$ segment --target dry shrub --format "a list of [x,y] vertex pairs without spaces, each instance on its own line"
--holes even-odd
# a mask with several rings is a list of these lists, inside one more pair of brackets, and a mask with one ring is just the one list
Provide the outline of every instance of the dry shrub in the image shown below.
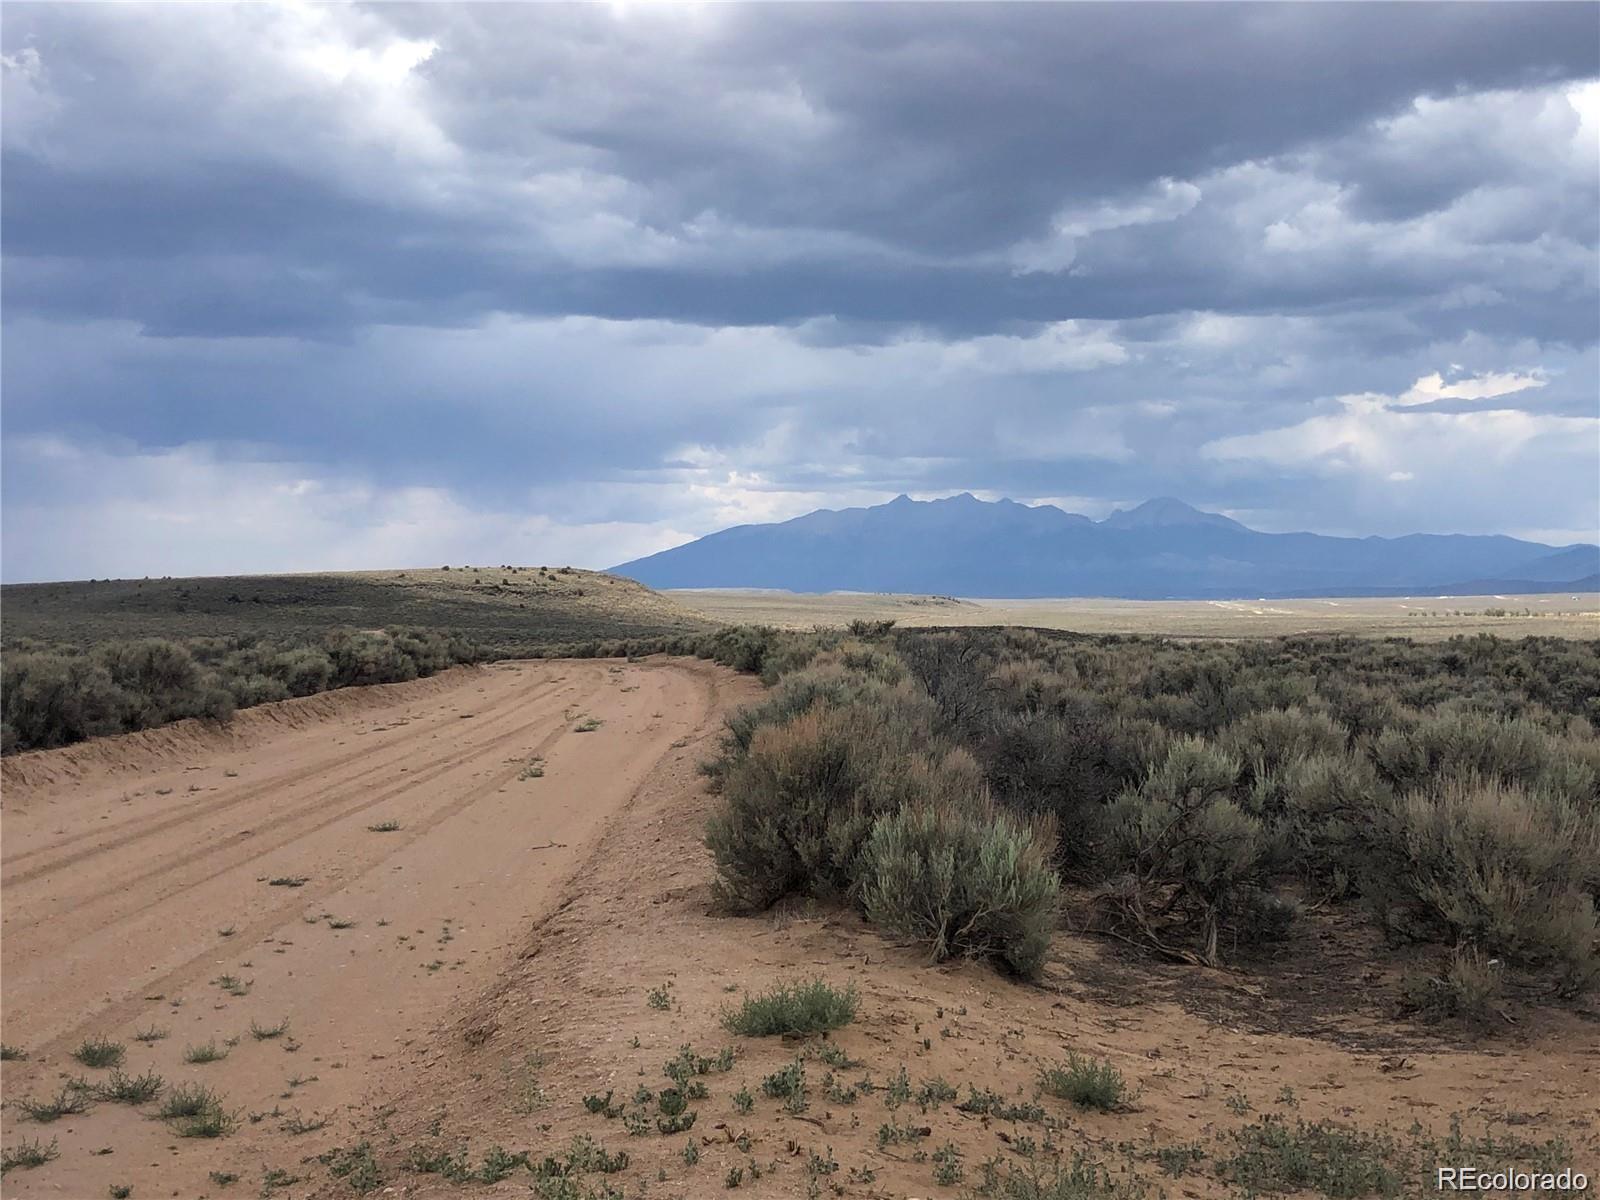
[[1257,777],[1277,771],[1296,761],[1315,755],[1333,755],[1342,753],[1346,749],[1347,737],[1346,730],[1327,714],[1299,708],[1259,710],[1234,722],[1223,730],[1218,739],[1219,745],[1239,758],[1247,770]]
[[960,956],[996,961],[1015,974],[1033,979],[1041,972],[1057,917],[1060,881],[1050,864],[1056,838],[1047,821],[1029,822],[997,810],[981,795],[937,803],[917,803],[877,818],[861,858],[862,893],[868,918],[886,930],[927,946],[934,961]]
[[119,732],[123,727],[123,717],[129,699],[102,664],[88,658],[44,652],[6,654],[3,669],[3,700],[8,750],[59,747],[90,737]]
[[1393,800],[1382,811],[1362,886],[1391,931],[1407,936],[1469,946],[1546,976],[1557,992],[1572,993],[1590,986],[1600,974],[1595,907],[1586,890],[1600,847],[1596,814],[1547,791],[1471,776],[1450,776]]
[[1458,947],[1438,974],[1415,973],[1407,976],[1401,983],[1400,1007],[1401,1013],[1431,1020],[1454,1020],[1482,1029],[1498,1026],[1507,1019],[1503,1009],[1505,994],[1503,964],[1470,947]]
[[919,707],[909,702],[901,707],[815,705],[782,724],[760,726],[752,735],[748,752],[724,768],[722,789],[726,804],[709,822],[707,842],[717,863],[719,897],[738,908],[761,909],[790,893],[844,896],[854,893],[855,859],[876,818],[910,801],[969,793],[981,785],[981,777],[970,755],[938,746],[921,720]]
[[1188,737],[1172,743],[1163,762],[1114,804],[1109,814],[1110,846],[1127,879],[1117,893],[1122,896],[1129,915],[1147,936],[1161,945],[1180,930],[1193,933],[1203,962],[1220,963],[1220,934],[1231,917],[1248,916],[1254,928],[1259,887],[1266,881],[1277,854],[1277,845],[1260,819],[1244,811],[1233,798],[1241,770],[1239,759],[1197,737]]

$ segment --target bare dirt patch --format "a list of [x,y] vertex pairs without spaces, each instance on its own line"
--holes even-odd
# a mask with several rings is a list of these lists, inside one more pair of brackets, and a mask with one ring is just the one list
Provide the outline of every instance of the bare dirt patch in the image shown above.
[[[422,681],[264,706],[227,731],[184,725],[7,761],[5,804],[3,951],[4,1041],[28,1057],[4,1063],[4,1143],[56,1140],[58,1159],[5,1175],[6,1195],[104,1196],[112,1185],[133,1185],[135,1195],[222,1195],[210,1172],[239,1175],[254,1194],[268,1170],[309,1178],[304,1159],[330,1148],[383,1067],[493,985],[611,820],[662,761],[718,724],[729,673],[702,663],[658,660],[632,664],[597,660],[499,664]],[[103,1087],[111,1073],[75,1062],[72,1051],[94,1036],[123,1044],[121,1071],[215,1090],[234,1132],[216,1139],[177,1136],[176,1126],[153,1118],[162,1099],[140,1105],[102,1101],[43,1125],[25,1119],[19,1101],[51,1096],[76,1077]]]

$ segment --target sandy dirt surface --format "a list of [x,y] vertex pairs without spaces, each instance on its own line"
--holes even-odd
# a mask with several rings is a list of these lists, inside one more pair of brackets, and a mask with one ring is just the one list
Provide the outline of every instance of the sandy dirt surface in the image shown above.
[[680,604],[713,619],[799,629],[864,620],[892,619],[904,626],[1027,626],[1090,633],[1146,634],[1191,638],[1248,638],[1311,633],[1407,637],[1434,641],[1456,635],[1600,637],[1600,596],[1593,593],[1456,597],[1438,596],[1272,600],[1194,600],[1148,601],[1101,598],[980,599],[857,593],[806,594],[756,589],[685,589],[663,593]]
[[[112,1184],[133,1184],[133,1197],[354,1197],[353,1182],[406,1198],[528,1194],[532,1176],[517,1164],[494,1183],[473,1182],[495,1150],[564,1159],[579,1138],[604,1148],[612,1173],[593,1154],[561,1197],[967,1197],[989,1161],[1002,1171],[1081,1156],[1141,1195],[1221,1198],[1243,1190],[1218,1175],[1240,1132],[1264,1120],[1322,1122],[1411,1150],[1403,1192],[1431,1192],[1422,1174],[1444,1152],[1479,1162],[1478,1151],[1418,1150],[1459,1123],[1464,1138],[1547,1146],[1594,1178],[1600,1165],[1600,1041],[1593,1011],[1543,1009],[1483,1041],[1390,1018],[1361,944],[1254,975],[1156,963],[1063,929],[1042,986],[1020,985],[978,965],[930,966],[917,951],[888,943],[847,910],[802,904],[741,918],[717,910],[702,828],[714,805],[695,766],[713,751],[722,712],[758,694],[755,682],[697,662],[510,664],[387,689],[317,698],[224,735],[159,731],[9,763],[5,813],[5,1038],[32,1056],[4,1066],[5,1141],[58,1138],[59,1159],[5,1176],[5,1195],[101,1198]],[[214,1085],[240,1115],[237,1132],[212,1142],[177,1138],[144,1107],[107,1104],[44,1126],[19,1119],[17,1098],[52,1094],[64,1074],[104,1079],[68,1055],[90,1033],[128,1042],[128,1068]],[[823,1042],[736,1038],[721,1026],[723,1008],[781,981],[815,977],[859,990],[858,1019]],[[1073,1052],[1108,1060],[1129,1082],[1128,1101],[1114,1112],[1083,1111],[1038,1091],[1039,1071]],[[686,1046],[708,1066],[692,1129],[662,1136],[654,1125],[666,1064]],[[790,1106],[763,1093],[763,1079],[802,1059],[807,1100]],[[958,1108],[975,1087],[1038,1112],[999,1119]],[[236,1038],[224,1061],[186,1065],[184,1046]],[[284,1036],[257,1041],[249,1030],[288,1018]],[[895,1105],[887,1088],[902,1072],[913,1098]],[[150,1046],[129,1039],[150,1027],[171,1032]],[[239,997],[216,984],[225,973],[249,985]],[[544,777],[520,778],[533,755],[543,756]],[[613,1115],[586,1106],[611,1093]]]
[[[614,818],[661,763],[718,725],[730,674],[702,663],[659,660],[633,664],[599,661],[498,664],[403,685],[348,691],[248,711],[222,733],[192,723],[6,761],[3,803],[3,1039],[29,1056],[3,1065],[4,1141],[57,1140],[60,1158],[41,1168],[7,1173],[5,1196],[105,1197],[112,1185],[133,1185],[135,1197],[225,1194],[208,1173],[240,1173],[251,1196],[273,1165],[304,1175],[300,1160],[327,1147],[342,1113],[366,1094],[379,1067],[489,988]],[[110,1072],[82,1068],[69,1053],[91,1035],[126,1043],[125,1072],[157,1071],[168,1082],[214,1086],[240,1118],[237,1133],[214,1141],[176,1138],[150,1111],[108,1102],[44,1125],[22,1119],[16,1100],[52,1096],[69,1076],[102,1083]],[[186,1048],[211,1043],[227,1054],[220,1062],[186,1063]],[[145,1044],[132,1035],[153,1029],[167,1036]]]

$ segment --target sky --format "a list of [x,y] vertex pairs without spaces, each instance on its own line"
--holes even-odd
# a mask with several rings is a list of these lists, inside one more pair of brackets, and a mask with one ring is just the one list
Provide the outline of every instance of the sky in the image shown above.
[[609,566],[726,527],[835,507],[962,492],[1057,505],[1092,516],[1165,494],[1272,531],[1506,533],[1560,545],[1600,535],[1600,4],[1075,4],[113,5],[10,2],[0,12],[0,256],[1,575],[8,581],[509,562]]

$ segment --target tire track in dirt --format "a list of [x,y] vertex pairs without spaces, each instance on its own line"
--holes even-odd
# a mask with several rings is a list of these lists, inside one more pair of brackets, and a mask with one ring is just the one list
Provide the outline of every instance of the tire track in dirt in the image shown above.
[[[138,994],[102,1009],[76,1027],[62,1032],[43,1047],[44,1053],[65,1055],[75,1044],[105,1028],[126,1025],[150,1006],[149,994],[169,994],[203,981],[213,971],[217,947],[209,946],[176,968],[153,980],[142,981]],[[360,869],[366,874],[425,839],[434,829],[505,785],[521,770],[521,762],[497,772],[433,813],[422,823],[406,827],[412,833]],[[282,904],[234,935],[240,944],[257,943],[296,918],[295,913],[320,905],[349,886],[350,880],[339,877],[318,886],[292,889],[293,900]],[[530,755],[546,755],[561,739],[577,736],[565,720],[533,747]],[[485,746],[477,746],[456,756],[451,765],[418,782],[430,782],[439,775],[491,749]],[[319,832],[349,815],[364,811],[373,805],[365,804],[321,823],[288,841]],[[535,721],[496,742],[502,742],[542,722]],[[227,867],[208,876],[208,880],[226,872]]]
[[[349,799],[356,780],[331,796],[318,791],[302,805],[243,831],[226,844],[206,846],[175,857],[165,858],[131,876],[115,879],[95,892],[71,898],[69,914],[49,913],[6,930],[7,943],[19,946],[24,955],[34,949],[28,939],[34,933],[43,931],[55,942],[85,926],[100,926],[117,916],[94,912],[94,906],[108,899],[127,896],[143,884],[158,878],[172,879],[174,873],[201,862],[217,863],[203,874],[176,882],[156,895],[139,901],[146,908],[208,883],[254,859],[261,858],[339,822],[424,787],[550,719],[542,710],[533,720],[523,720],[512,729],[459,746],[443,760],[396,785],[329,813],[325,810]],[[519,709],[475,728],[474,734],[526,715]],[[287,835],[268,841],[256,837],[260,833],[274,834],[287,829]],[[10,903],[18,885],[6,880],[7,898]],[[393,762],[376,767],[363,775],[394,769]],[[315,818],[310,825],[300,825],[308,818]]]
[[[393,711],[415,718],[412,737],[362,740],[365,763],[341,751],[332,800],[321,776],[329,741],[383,720],[383,713],[336,714],[255,743],[248,750],[279,772],[273,787],[250,780],[255,799],[233,806],[225,822],[273,832],[267,837],[215,838],[201,851],[182,821],[111,851],[44,872],[31,887],[6,892],[3,986],[7,1041],[27,1048],[29,1060],[5,1064],[6,1101],[55,1091],[61,1071],[81,1072],[67,1054],[81,1036],[100,1035],[127,1042],[126,1072],[157,1071],[168,1083],[212,1086],[241,1118],[237,1133],[214,1141],[178,1138],[144,1109],[103,1103],[40,1131],[60,1139],[61,1158],[36,1170],[7,1174],[5,1195],[104,1195],[110,1183],[132,1185],[138,1194],[211,1195],[210,1170],[306,1173],[300,1165],[340,1137],[337,1115],[368,1094],[384,1059],[437,1030],[504,974],[534,927],[594,866],[596,849],[669,758],[683,772],[683,745],[716,732],[720,667],[672,660],[612,665],[602,661],[524,665],[417,697],[397,692]],[[8,841],[42,857],[81,850],[107,810],[121,813],[125,790],[175,769],[171,754],[152,754],[149,775],[119,768],[114,778],[67,779],[6,820]],[[183,757],[218,771],[244,753],[235,743]],[[303,889],[268,888],[258,877],[283,867],[312,877]],[[403,782],[362,795],[369,772],[417,766]],[[184,1045],[210,1042],[229,1052],[206,1066],[187,1062]],[[397,832],[369,833],[370,811],[386,803]],[[134,1028],[169,1028],[170,1038],[147,1045],[129,1039]],[[283,1022],[292,1032],[258,1042],[247,1027]],[[543,778],[516,780],[531,754],[545,759]],[[213,985],[225,973],[249,982],[242,995]],[[312,1133],[285,1132],[288,1113],[304,1114]],[[108,865],[137,857],[128,879],[105,874]],[[593,732],[576,731],[580,709],[601,722]]]
[[[54,873],[99,854],[117,851],[136,841],[155,837],[198,816],[217,817],[270,793],[293,787],[316,775],[323,775],[353,765],[361,767],[356,774],[336,784],[345,787],[392,768],[387,764],[360,766],[372,759],[374,748],[367,746],[338,756],[326,762],[313,764],[248,786],[220,799],[208,796],[169,810],[169,814],[149,823],[137,818],[67,837],[55,845],[22,851],[0,861],[0,872],[7,887],[18,887],[46,873]],[[111,839],[21,871],[5,870],[14,865],[107,835]],[[540,698],[534,694],[543,689],[553,690],[561,680],[542,680],[524,698],[525,702]],[[407,727],[403,725],[387,727],[384,733]],[[448,725],[449,717],[437,719],[440,726]]]

